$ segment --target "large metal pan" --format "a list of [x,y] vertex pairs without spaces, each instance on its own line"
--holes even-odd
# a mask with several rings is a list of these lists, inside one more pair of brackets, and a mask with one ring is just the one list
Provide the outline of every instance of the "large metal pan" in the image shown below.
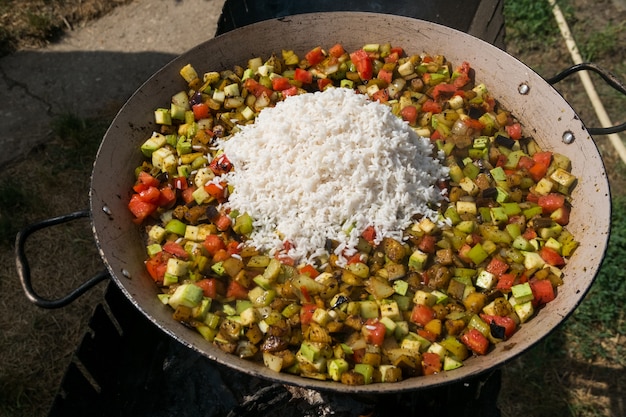
[[[592,283],[601,263],[608,239],[610,219],[610,193],[603,162],[589,133],[575,112],[551,85],[522,63],[494,46],[461,32],[439,25],[404,17],[356,12],[338,12],[300,15],[262,22],[238,29],[205,42],[172,61],[147,81],[125,104],[104,136],[93,170],[90,197],[90,212],[76,213],[73,217],[91,215],[94,235],[102,258],[112,279],[135,306],[162,330],[181,343],[213,360],[242,372],[279,382],[315,389],[355,393],[377,393],[420,389],[463,380],[499,366],[519,355],[548,334],[575,310]],[[284,48],[292,48],[301,53],[319,45],[328,46],[341,41],[348,51],[372,42],[388,42],[402,46],[410,53],[443,54],[453,62],[469,61],[481,80],[521,122],[545,149],[569,155],[573,162],[573,173],[580,179],[573,194],[573,211],[570,228],[582,243],[565,268],[565,284],[559,291],[558,297],[529,322],[509,341],[498,344],[494,351],[486,356],[472,358],[460,369],[431,376],[408,379],[400,383],[350,386],[273,372],[261,364],[253,363],[223,352],[173,319],[171,309],[156,301],[156,288],[144,269],[145,248],[139,231],[127,207],[133,182],[133,171],[141,162],[139,146],[153,131],[153,109],[169,102],[172,94],[186,87],[177,71],[187,63],[206,70],[228,69],[255,56],[267,56]],[[29,270],[26,261],[18,258],[18,268],[23,276]],[[27,292],[34,302],[46,307],[46,302]],[[32,230],[18,237],[18,247]],[[64,219],[53,219],[48,223],[59,223]]]

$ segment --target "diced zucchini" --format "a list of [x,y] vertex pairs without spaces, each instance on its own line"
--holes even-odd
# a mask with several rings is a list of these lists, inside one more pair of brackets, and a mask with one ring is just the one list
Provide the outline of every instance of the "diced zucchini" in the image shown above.
[[158,225],[154,225],[149,229],[148,234],[149,240],[159,243],[163,240],[166,234],[166,229]]
[[531,288],[529,283],[527,281],[526,283],[518,284],[511,287],[512,294],[515,299],[517,303],[522,304],[533,300],[534,296]]
[[380,313],[382,318],[386,318],[395,321],[401,320],[402,316],[398,305],[396,301],[387,301],[380,304]]
[[487,290],[492,289],[495,284],[497,283],[497,279],[495,275],[485,270],[481,270],[476,280],[476,286]]
[[444,371],[450,371],[456,369],[457,369],[463,366],[463,362],[459,360],[455,359],[450,356],[446,356],[444,359],[443,366]]
[[193,308],[199,305],[203,299],[203,291],[200,287],[193,284],[182,284],[176,288],[175,292],[170,296],[169,301],[169,305],[175,309],[182,306]]
[[532,300],[524,303],[515,304],[514,307],[515,312],[519,318],[521,323],[526,322],[534,313],[534,309],[532,304]]
[[341,358],[336,358],[338,359],[333,359],[328,362],[327,367],[328,372],[330,377],[335,381],[340,381],[342,374],[348,371],[349,367],[349,363],[345,359]]
[[166,269],[166,273],[168,273],[179,277],[187,274],[189,265],[189,262],[180,259],[174,258],[169,258],[167,264]]
[[425,265],[428,259],[428,254],[423,252],[418,249],[416,249],[409,257],[408,265],[410,269],[417,271],[423,271]]
[[437,301],[437,297],[430,293],[422,290],[417,290],[413,298],[413,302],[416,304],[431,306],[435,305]]
[[151,157],[154,152],[158,149],[164,146],[167,141],[166,137],[160,133],[156,132],[153,132],[149,139],[144,142],[141,146],[141,152],[147,157]]

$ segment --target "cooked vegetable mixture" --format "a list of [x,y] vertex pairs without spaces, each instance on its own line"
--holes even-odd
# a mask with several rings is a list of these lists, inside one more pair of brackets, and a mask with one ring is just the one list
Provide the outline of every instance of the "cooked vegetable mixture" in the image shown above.
[[[147,232],[147,271],[160,289],[159,300],[173,309],[174,317],[226,352],[263,363],[272,370],[355,385],[395,381],[457,369],[472,355],[486,355],[495,345],[514,336],[518,328],[555,297],[563,279],[562,268],[579,244],[567,229],[571,208],[569,195],[576,182],[567,156],[540,149],[534,139],[525,135],[519,122],[493,98],[485,84],[478,82],[469,62],[453,65],[442,56],[408,55],[402,48],[385,44],[369,44],[356,51],[346,51],[339,43],[327,49],[318,46],[300,57],[289,49],[265,59],[259,57],[227,71],[200,73],[189,64],[179,71],[189,88],[174,95],[169,106],[155,110],[156,132],[140,147],[146,161],[136,170],[136,182],[128,208]],[[450,174],[436,184],[448,198],[438,203],[438,218],[417,214],[398,239],[378,235],[375,226],[358,230],[358,242],[350,253],[345,252],[330,238],[316,262],[289,257],[291,242],[285,236],[282,251],[265,251],[248,244],[257,219],[226,204],[234,187],[221,179],[237,169],[217,144],[254,122],[258,113],[290,96],[321,91],[330,88],[348,88],[383,104],[433,145],[433,158],[442,158]]]

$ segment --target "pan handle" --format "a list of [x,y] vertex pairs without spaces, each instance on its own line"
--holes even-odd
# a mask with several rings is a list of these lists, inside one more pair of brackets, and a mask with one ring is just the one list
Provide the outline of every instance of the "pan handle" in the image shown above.
[[50,300],[42,297],[37,294],[33,288],[31,282],[30,268],[26,257],[24,248],[27,238],[33,233],[44,228],[90,216],[89,210],[82,210],[68,214],[44,220],[26,227],[17,234],[15,251],[17,272],[24,291],[28,299],[34,304],[40,307],[48,309],[53,309],[63,307],[67,305],[100,282],[108,278],[109,274],[107,270],[101,271],[61,298]]
[[[626,95],[626,87],[615,75],[593,63],[579,63],[568,68],[553,77],[545,80],[552,85],[557,83],[572,74],[579,71],[586,70],[592,71],[601,76],[604,81],[617,91],[625,95]],[[626,131],[626,123],[621,123],[623,124],[605,128],[587,128],[588,132],[592,135],[606,135]]]

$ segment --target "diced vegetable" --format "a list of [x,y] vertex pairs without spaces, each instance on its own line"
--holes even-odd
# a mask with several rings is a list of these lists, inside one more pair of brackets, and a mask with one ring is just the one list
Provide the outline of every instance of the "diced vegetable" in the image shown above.
[[[466,61],[455,67],[442,56],[408,55],[401,47],[373,42],[351,52],[338,43],[325,50],[319,45],[300,56],[287,48],[268,58],[256,57],[231,70],[199,73],[189,64],[179,71],[188,88],[174,93],[170,102],[154,110],[155,132],[139,146],[145,160],[138,168],[128,207],[136,223],[146,225],[146,271],[162,292],[158,301],[173,308],[173,316],[225,351],[253,360],[257,359],[276,372],[293,372],[309,378],[327,379],[351,385],[395,381],[457,369],[473,354],[487,355],[494,344],[509,339],[546,304],[555,299],[558,286],[567,283],[562,269],[580,244],[567,228],[573,206],[571,192],[577,181],[567,156],[541,149],[522,124],[495,99]],[[226,140],[243,126],[253,123],[260,112],[291,96],[336,87],[353,89],[385,105],[417,133],[429,138],[450,173],[439,182],[449,198],[439,208],[438,219],[418,215],[398,239],[379,235],[373,224],[360,231],[355,253],[344,253],[345,263],[338,262],[337,242],[327,241],[327,256],[305,262],[287,255],[294,244],[286,237],[282,253],[268,253],[248,243],[262,219],[224,206],[233,190],[227,174],[237,169],[225,154],[212,147],[217,139]]]

